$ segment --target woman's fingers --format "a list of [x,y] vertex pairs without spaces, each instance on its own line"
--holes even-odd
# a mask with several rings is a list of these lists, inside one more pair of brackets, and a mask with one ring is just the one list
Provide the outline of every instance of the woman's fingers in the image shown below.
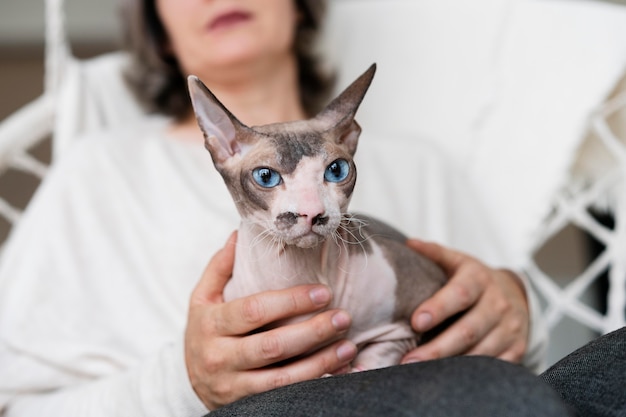
[[337,310],[332,310],[318,314],[303,322],[283,326],[246,337],[239,340],[237,367],[241,369],[255,369],[270,365],[301,355],[309,353],[332,340],[345,335],[351,323],[351,318],[345,311]]
[[476,304],[483,295],[489,284],[489,270],[476,260],[461,253],[433,243],[410,240],[409,245],[434,261],[448,274],[449,280],[444,286],[431,297],[418,306],[412,317],[412,325],[417,331],[422,332],[430,330],[443,322],[447,319],[470,308]]
[[520,361],[525,352],[529,329],[529,315],[525,291],[518,277],[510,271],[491,268],[472,257],[436,244],[411,240],[409,246],[435,261],[446,271],[449,277],[448,283],[430,298],[419,305],[412,317],[412,324],[416,331],[423,332],[430,330],[456,315],[460,315],[455,321],[429,342],[414,349],[403,358],[403,362],[419,361],[464,354],[489,355],[516,362]]
[[336,373],[337,370],[346,368],[354,358],[357,352],[356,346],[351,342],[346,340],[342,340],[334,343],[310,355],[301,358],[291,363],[278,367],[271,367],[263,368],[250,372],[245,375],[247,388],[250,393],[258,393],[290,384],[320,377],[324,375]]
[[263,292],[217,305],[213,316],[212,323],[215,333],[226,336],[245,334],[280,320],[312,313],[326,307],[330,302],[332,295],[327,287],[319,285],[304,285],[287,289]]
[[429,342],[420,346],[405,356],[405,361],[421,361],[447,357],[467,353],[478,344],[498,325],[500,319],[493,314],[489,314],[491,310],[487,307],[478,305],[474,308],[469,310],[459,318],[440,334]]

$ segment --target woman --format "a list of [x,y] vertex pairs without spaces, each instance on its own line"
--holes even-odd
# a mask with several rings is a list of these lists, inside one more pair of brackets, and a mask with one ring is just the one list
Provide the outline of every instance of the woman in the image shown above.
[[[274,320],[322,310],[333,297],[325,286],[296,287],[223,303],[220,295],[232,269],[234,234],[204,270],[208,254],[215,253],[238,222],[235,209],[203,146],[184,88],[185,74],[197,74],[232,112],[248,125],[302,119],[318,109],[328,85],[308,54],[307,39],[318,26],[320,1],[267,0],[263,1],[139,0],[125,3],[131,49],[137,61],[129,77],[150,107],[163,115],[82,139],[58,162],[38,192],[5,251],[0,271],[0,408],[8,415],[200,415],[251,394],[345,370],[356,353],[354,344],[342,339],[350,325],[350,315],[340,310],[322,311],[305,322],[269,331],[257,331]],[[415,241],[410,244],[438,262],[450,275],[449,284],[415,311],[412,324],[419,331],[428,330],[461,312],[460,318],[438,337],[406,355],[405,363],[463,354],[488,355],[515,362],[536,362],[537,337],[529,339],[529,308],[522,282],[511,272],[490,268],[470,256],[436,245]],[[413,157],[423,176],[449,175],[434,154],[425,155],[419,145]],[[447,195],[439,197],[452,205],[472,204]],[[358,152],[376,156],[372,149]]]

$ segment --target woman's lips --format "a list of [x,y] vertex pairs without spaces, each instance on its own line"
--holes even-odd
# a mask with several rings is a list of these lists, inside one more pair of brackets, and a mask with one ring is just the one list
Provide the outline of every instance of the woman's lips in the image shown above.
[[251,14],[246,12],[240,11],[233,11],[222,14],[213,20],[209,25],[209,30],[213,31],[230,27],[249,20],[252,18]]

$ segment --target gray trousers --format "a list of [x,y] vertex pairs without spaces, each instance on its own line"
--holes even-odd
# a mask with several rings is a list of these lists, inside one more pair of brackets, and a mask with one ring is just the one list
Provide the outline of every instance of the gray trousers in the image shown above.
[[626,326],[616,331],[601,337],[570,354],[550,368],[540,376],[547,383],[562,397],[564,401],[578,411],[579,416],[590,417],[626,417]]
[[305,416],[426,416],[430,417],[531,416],[563,417],[570,416],[626,416],[626,327],[612,334],[605,336],[573,353],[538,377],[522,367],[488,357],[464,356],[443,359],[303,382],[242,399],[211,413],[210,417],[245,416],[267,417],[284,416],[292,417]]

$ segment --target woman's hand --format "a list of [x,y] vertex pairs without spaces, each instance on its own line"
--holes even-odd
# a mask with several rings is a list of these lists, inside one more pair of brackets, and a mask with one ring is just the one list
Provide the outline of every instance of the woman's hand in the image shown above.
[[447,357],[461,354],[478,355],[486,355],[517,363],[521,362],[526,349],[529,332],[529,313],[525,290],[519,278],[510,271],[502,269],[492,269],[470,256],[435,244],[409,239],[408,245],[440,265],[449,277],[448,283],[441,289],[417,308],[412,317],[412,325],[416,331],[421,333],[429,330],[458,313],[463,313],[456,321],[435,338],[405,355],[403,363]]
[[[349,365],[356,354],[356,347],[349,341],[339,339],[346,334],[351,322],[350,317],[346,312],[339,310],[324,311],[302,322],[255,333],[253,332],[272,322],[317,311],[327,306],[331,300],[331,293],[327,287],[319,285],[306,285],[284,290],[266,292],[224,303],[222,296],[223,290],[232,273],[237,234],[233,233],[226,246],[213,257],[191,297],[185,339],[185,356],[188,374],[194,390],[207,407],[211,410],[248,395],[332,373],[337,373]],[[283,364],[279,362],[294,358],[322,347],[313,354]]]

